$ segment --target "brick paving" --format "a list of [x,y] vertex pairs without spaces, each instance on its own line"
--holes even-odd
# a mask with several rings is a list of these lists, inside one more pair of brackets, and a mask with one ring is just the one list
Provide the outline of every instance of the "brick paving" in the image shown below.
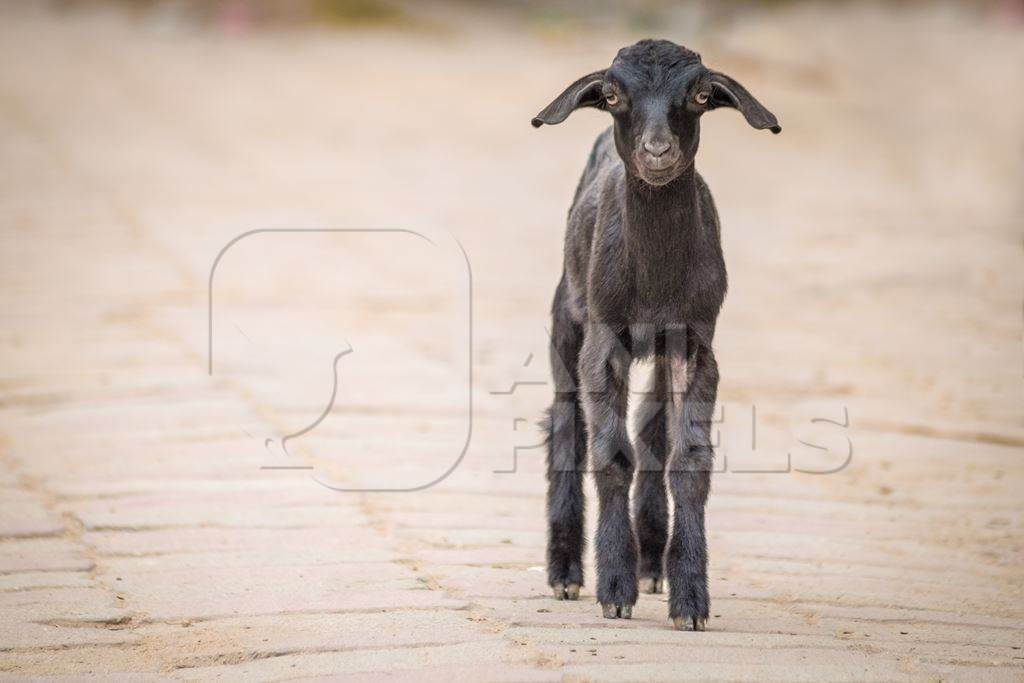
[[[642,596],[631,621],[601,619],[589,582],[579,602],[554,602],[544,584],[543,468],[533,423],[548,399],[545,314],[559,267],[563,215],[590,139],[604,122],[591,112],[560,128],[531,131],[527,120],[566,81],[605,62],[625,35],[552,38],[475,15],[471,28],[271,32],[239,36],[130,20],[102,10],[62,15],[5,4],[0,29],[0,283],[0,492],[0,671],[4,677],[303,678],[470,680],[893,679],[1020,679],[1024,674],[1024,550],[1019,211],[1022,94],[1003,90],[1023,60],[1019,33],[919,9],[888,17],[866,8],[797,8],[720,27],[698,41],[708,60],[737,74],[779,114],[784,134],[759,137],[727,114],[705,122],[700,165],[721,207],[732,286],[719,331],[725,452],[708,513],[713,614],[706,634],[671,631],[664,596]],[[226,252],[215,277],[214,374],[207,374],[207,286],[212,260],[226,243],[248,229],[406,229],[419,233],[268,232],[246,238]],[[921,110],[971,124],[956,138],[920,123]],[[819,471],[843,463],[850,443],[853,459],[838,474],[770,473],[788,462]],[[412,488],[436,479],[463,456],[449,477],[416,492],[339,492],[337,488]],[[335,356],[352,347],[338,362],[335,408],[310,432],[333,390]],[[950,41],[987,46],[977,54],[949,53]],[[851,35],[873,35],[874,51],[859,51]],[[746,446],[756,419],[757,449]]]

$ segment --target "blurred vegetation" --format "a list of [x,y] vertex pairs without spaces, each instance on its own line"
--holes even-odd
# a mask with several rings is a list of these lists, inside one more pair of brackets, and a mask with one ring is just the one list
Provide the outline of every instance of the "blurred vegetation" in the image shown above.
[[[123,6],[134,14],[167,22],[213,25],[229,30],[242,30],[260,27],[316,24],[340,27],[430,23],[434,11],[443,8],[450,17],[459,10],[492,11],[507,17],[523,20],[542,32],[559,32],[573,27],[612,24],[638,30],[656,30],[672,19],[700,17],[703,22],[716,23],[734,18],[750,11],[762,11],[805,2],[869,2],[880,5],[901,6],[928,4],[935,0],[51,0],[51,5],[67,9],[106,5]],[[1003,10],[1024,17],[1024,0],[960,0],[954,4],[976,10]]]
[[393,22],[404,16],[399,7],[377,0],[310,0],[311,7],[310,16],[315,20],[331,23],[349,24],[354,23],[370,23]]
[[134,15],[176,21],[218,25],[230,29],[244,29],[263,26],[318,24],[349,26],[402,23],[406,17],[401,3],[387,0],[56,0],[53,4],[62,9],[79,9],[104,5],[122,6]]

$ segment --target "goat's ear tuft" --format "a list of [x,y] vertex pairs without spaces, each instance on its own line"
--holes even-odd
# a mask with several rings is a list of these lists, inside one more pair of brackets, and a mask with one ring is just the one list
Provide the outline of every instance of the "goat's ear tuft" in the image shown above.
[[755,98],[736,80],[720,72],[710,71],[710,78],[712,93],[708,108],[729,107],[737,109],[742,113],[748,124],[757,129],[769,129],[775,134],[780,133],[781,129],[774,114],[765,107]]
[[569,86],[534,118],[530,121],[534,127],[539,127],[544,124],[552,125],[560,123],[566,119],[572,111],[582,107],[597,107],[602,105],[603,101],[602,88],[605,71],[601,70],[587,75],[575,81]]

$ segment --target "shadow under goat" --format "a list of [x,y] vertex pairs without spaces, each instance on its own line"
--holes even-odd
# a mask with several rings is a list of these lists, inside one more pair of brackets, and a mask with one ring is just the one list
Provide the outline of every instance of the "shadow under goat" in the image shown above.
[[[775,117],[733,78],[705,67],[698,54],[668,41],[645,40],[620,50],[609,68],[580,77],[533,119],[533,126],[560,124],[578,107],[592,107],[610,112],[614,124],[597,138],[568,214],[563,275],[554,295],[551,360],[556,396],[544,425],[548,438],[548,578],[557,599],[577,599],[583,582],[584,502],[582,480],[588,450],[599,496],[599,519],[596,537],[597,597],[606,618],[630,618],[640,584],[646,592],[658,593],[667,577],[670,617],[677,629],[704,630],[709,613],[704,511],[709,491],[713,457],[709,433],[719,377],[712,345],[717,319],[727,288],[718,217],[710,191],[694,167],[702,114],[725,106],[738,109],[753,128],[781,132]],[[627,428],[628,377],[632,361],[653,358],[654,374],[637,411],[637,443],[631,443]],[[675,508],[670,535],[665,471]],[[636,533],[630,515],[630,489],[635,471],[637,480],[633,509]]]

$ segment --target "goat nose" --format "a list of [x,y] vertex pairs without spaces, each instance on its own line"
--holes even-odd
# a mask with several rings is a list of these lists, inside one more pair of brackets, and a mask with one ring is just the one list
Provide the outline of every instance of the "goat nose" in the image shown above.
[[654,141],[645,141],[643,146],[645,151],[656,157],[662,156],[671,146],[669,142],[661,140],[656,140]]

